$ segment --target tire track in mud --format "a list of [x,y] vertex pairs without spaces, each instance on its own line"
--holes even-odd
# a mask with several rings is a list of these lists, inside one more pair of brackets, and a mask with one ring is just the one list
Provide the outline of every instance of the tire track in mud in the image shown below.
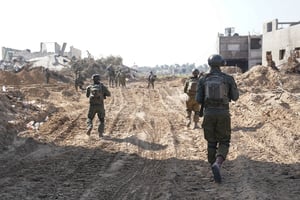
[[[183,129],[179,121],[185,120],[185,115],[180,111],[174,111],[174,106],[181,107],[177,100],[173,103],[169,92],[159,87],[158,89],[145,91],[142,96],[135,96],[136,92],[120,95],[124,99],[128,98],[139,99],[134,103],[142,102],[142,108],[135,110],[129,105],[135,101],[129,100],[124,100],[131,113],[133,120],[129,120],[127,132],[127,134],[133,134],[135,142],[130,141],[137,147],[130,145],[130,148],[124,148],[123,151],[128,149],[137,148],[135,153],[147,159],[142,162],[140,168],[136,169],[139,173],[119,180],[125,183],[114,193],[114,198],[118,199],[118,197],[137,199],[142,198],[137,194],[143,194],[143,197],[154,197],[165,196],[167,200],[169,195],[173,195],[182,196],[183,191],[185,195],[192,195],[196,196],[194,189],[199,186],[198,178],[207,179],[206,175],[202,175],[198,173],[191,173],[200,169],[198,166],[187,161],[186,166],[182,166],[182,160],[177,160],[180,156],[186,147],[183,146],[179,148],[181,138],[177,138]],[[168,141],[164,146],[167,148],[157,151],[148,151],[153,145]],[[143,110],[146,114],[142,117],[137,117],[133,115],[139,115],[138,110]],[[121,117],[120,113],[113,123],[118,124],[117,122]],[[165,177],[166,181],[162,181],[158,175]],[[184,180],[184,184],[180,184],[179,179]],[[147,142],[146,146],[142,144],[145,139]],[[180,170],[181,167],[190,169],[188,170]],[[165,187],[164,192],[161,192],[161,187]],[[127,191],[136,191],[131,194]],[[196,144],[192,142],[192,145],[196,146]],[[185,154],[181,156],[187,158]],[[125,110],[124,106],[121,111]],[[189,190],[190,187],[195,188]],[[185,130],[186,133],[190,132]],[[202,171],[204,170],[200,167]]]

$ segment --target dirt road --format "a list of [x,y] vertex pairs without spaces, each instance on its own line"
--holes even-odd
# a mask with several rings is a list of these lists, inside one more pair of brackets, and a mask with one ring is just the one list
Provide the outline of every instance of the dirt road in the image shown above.
[[[232,141],[229,156],[222,168],[223,184],[214,184],[209,165],[206,160],[206,142],[203,137],[203,129],[195,129],[185,128],[185,97],[181,80],[170,78],[156,83],[156,89],[147,89],[145,82],[130,82],[127,88],[110,88],[112,96],[105,100],[106,112],[106,130],[103,138],[99,139],[97,132],[98,119],[94,119],[94,128],[90,137],[85,134],[88,101],[83,92],[74,95],[72,85],[64,84],[44,86],[49,93],[46,98],[40,98],[39,105],[31,114],[38,112],[39,118],[48,118],[35,130],[22,130],[0,154],[0,181],[1,199],[105,199],[109,200],[126,199],[146,200],[187,199],[299,199],[300,193],[300,137],[300,109],[298,96],[285,92],[280,94],[270,90],[254,92],[241,85],[241,96],[239,101],[231,104],[232,116]],[[27,101],[38,98],[41,92],[29,93],[34,90],[28,85],[20,90],[25,92]]]

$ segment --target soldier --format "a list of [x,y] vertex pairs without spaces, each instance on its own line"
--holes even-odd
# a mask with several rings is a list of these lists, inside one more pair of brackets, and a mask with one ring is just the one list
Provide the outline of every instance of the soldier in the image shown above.
[[202,77],[198,82],[196,98],[197,102],[204,106],[204,117],[203,121],[202,126],[204,130],[204,136],[207,142],[207,153],[208,161],[211,165],[212,172],[216,183],[221,183],[221,178],[220,169],[222,164],[226,158],[229,150],[231,135],[231,122],[229,110],[229,103],[231,100],[235,101],[239,98],[239,94],[237,86],[235,81],[233,77],[221,72],[220,66],[224,65],[224,60],[222,56],[217,54],[214,54],[208,58],[208,63],[210,67],[210,72]]
[[77,79],[76,77],[75,82],[75,88],[77,92],[78,90],[78,86],[79,88],[79,90],[80,88],[82,92],[84,89],[83,87],[84,83],[83,78],[79,72]]
[[102,137],[104,132],[105,124],[105,115],[104,100],[107,97],[111,96],[110,92],[107,88],[107,87],[103,85],[104,84],[100,82],[100,75],[95,73],[92,77],[93,81],[93,84],[87,87],[86,96],[89,100],[90,105],[89,108],[87,122],[88,129],[86,134],[89,136],[93,127],[93,122],[92,122],[96,114],[97,114],[98,118],[100,122],[98,129],[99,137]]
[[106,69],[108,70],[109,80],[109,85],[110,87],[114,87],[114,85],[116,74],[114,69],[112,65],[111,65]]
[[120,85],[119,79],[121,78],[119,78],[120,76],[120,70],[116,70],[115,79],[115,87],[121,86]]
[[121,87],[126,87],[126,76],[125,72],[121,70],[119,74],[119,85],[123,86]]
[[151,70],[150,73],[148,77],[148,87],[146,88],[150,88],[150,84],[152,87],[153,90],[154,88],[154,83],[156,79],[156,74],[155,76]]
[[50,76],[50,72],[48,68],[46,68],[45,71],[45,81],[47,85],[49,82]]
[[198,124],[199,120],[199,116],[200,106],[198,102],[197,102],[195,98],[196,94],[197,86],[199,79],[199,75],[200,73],[198,69],[194,69],[192,72],[192,76],[187,79],[184,86],[184,94],[185,92],[188,96],[188,99],[186,100],[187,124],[186,122],[187,127],[189,127],[191,123],[191,120],[192,112],[194,113],[193,117],[194,125],[194,129],[195,129],[199,128]]

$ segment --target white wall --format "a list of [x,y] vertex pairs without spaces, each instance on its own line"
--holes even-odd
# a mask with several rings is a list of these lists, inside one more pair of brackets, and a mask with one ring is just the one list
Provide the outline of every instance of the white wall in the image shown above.
[[[275,28],[279,25],[277,25],[273,23],[277,23],[277,20],[272,20],[273,28],[271,32],[267,32],[266,25],[267,27],[267,23],[264,24],[263,42],[262,63],[262,64],[266,66],[267,65],[266,56],[266,52],[268,51],[272,52],[272,57],[277,66],[287,62],[287,58],[290,56],[290,52],[294,50],[296,48],[300,48],[300,24],[287,27],[286,28],[277,30]],[[284,59],[280,60],[279,59],[280,54],[280,50],[282,50],[285,49],[285,54]]]

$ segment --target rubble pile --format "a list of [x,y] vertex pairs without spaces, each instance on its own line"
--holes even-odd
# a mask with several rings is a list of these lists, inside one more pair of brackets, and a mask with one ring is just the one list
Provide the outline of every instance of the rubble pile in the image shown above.
[[248,90],[256,91],[273,90],[279,89],[284,90],[286,90],[290,92],[300,92],[300,76],[297,74],[286,74],[283,72],[279,72],[269,67],[258,65],[253,67],[248,71],[236,77],[238,85],[242,88]]

